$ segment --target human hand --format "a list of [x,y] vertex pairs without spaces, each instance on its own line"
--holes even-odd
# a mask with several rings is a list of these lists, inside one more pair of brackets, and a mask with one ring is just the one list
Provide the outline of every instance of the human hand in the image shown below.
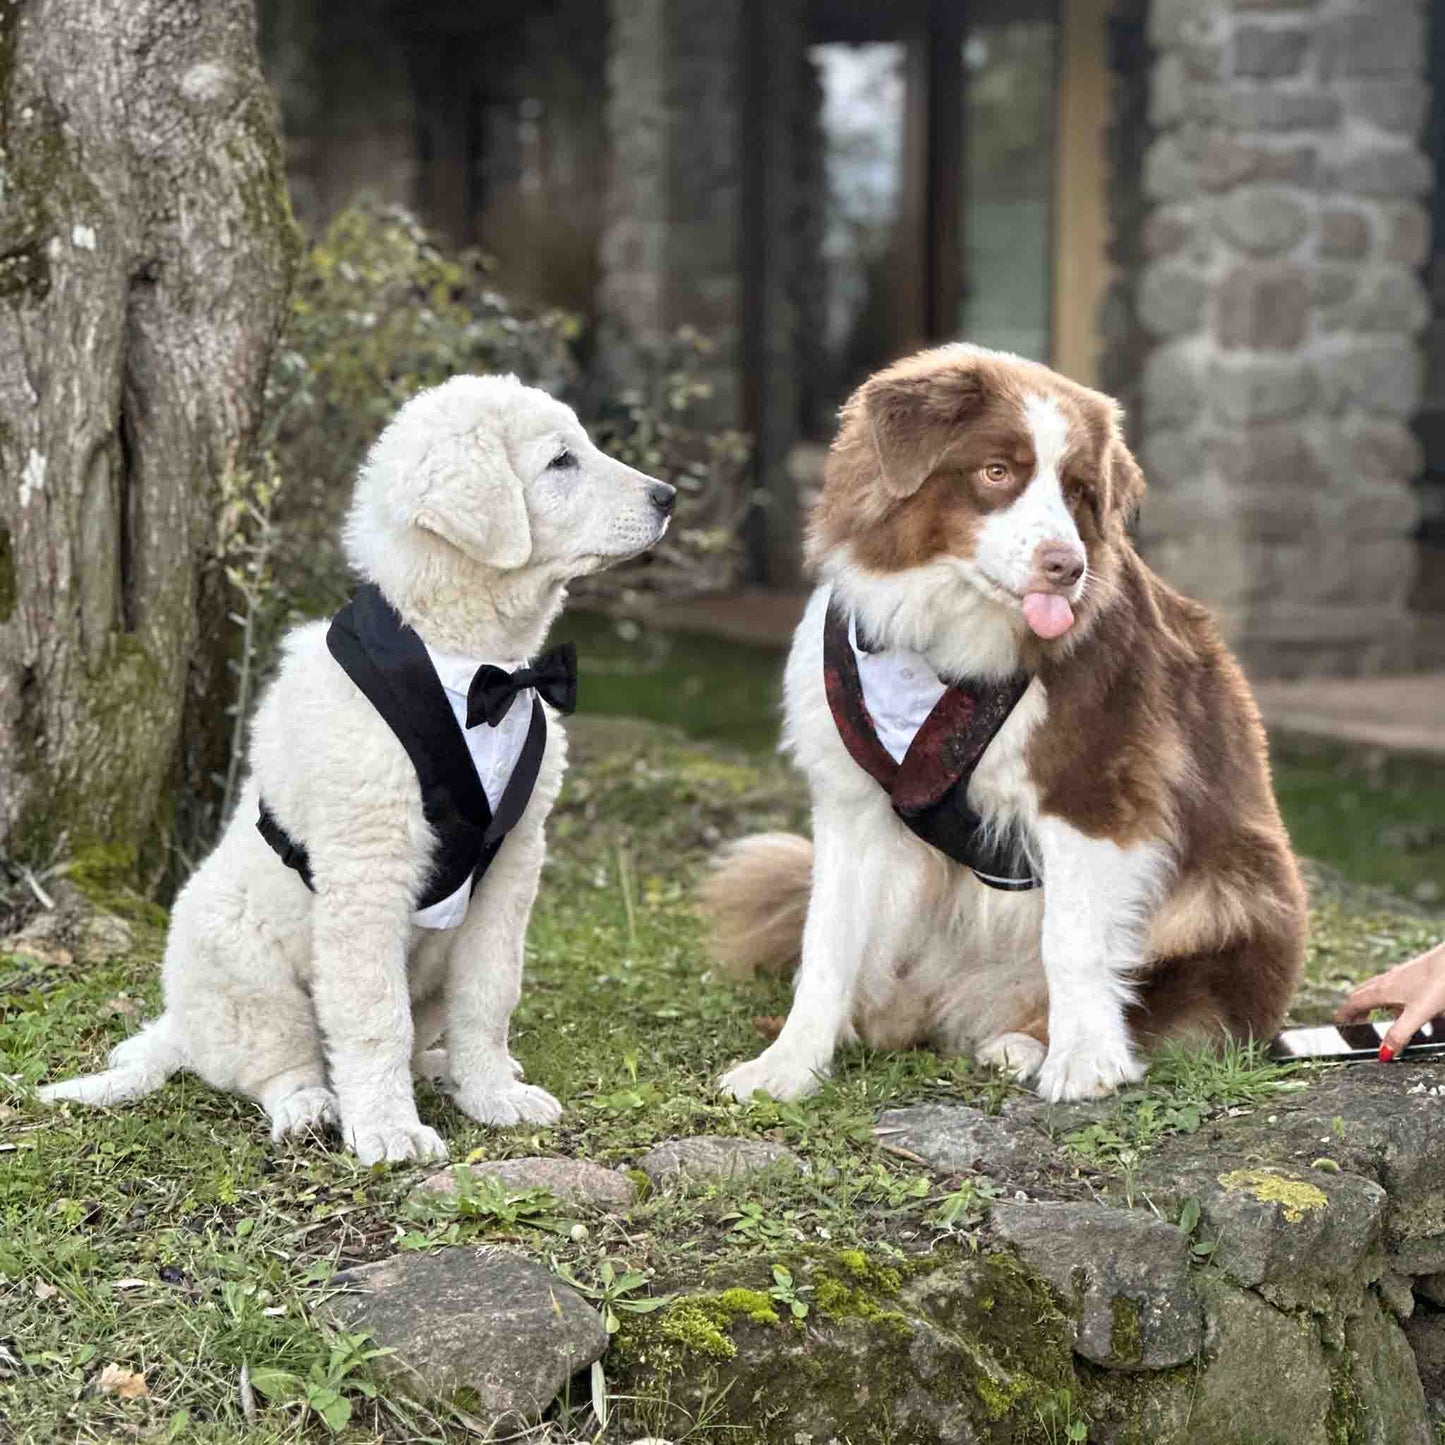
[[1396,1010],[1399,1014],[1381,1042],[1380,1059],[1387,1062],[1400,1052],[1424,1023],[1445,1011],[1445,943],[1357,986],[1335,1013],[1335,1023],[1365,1021],[1374,1009]]

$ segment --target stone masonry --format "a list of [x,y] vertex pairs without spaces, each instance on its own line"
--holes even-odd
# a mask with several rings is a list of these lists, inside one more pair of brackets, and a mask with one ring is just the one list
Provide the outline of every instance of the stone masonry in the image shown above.
[[743,291],[740,274],[743,168],[739,145],[743,32],[741,0],[611,0],[606,122],[613,156],[601,251],[600,305],[612,365],[625,375],[628,341],[662,343],[684,324],[696,326],[714,343],[714,421],[736,426],[741,418],[738,386],[743,330]]
[[1143,262],[1133,304],[1147,346],[1136,438],[1153,488],[1141,520],[1145,554],[1173,583],[1213,605],[1249,666],[1274,673],[1373,671],[1409,664],[1413,640],[1409,600],[1415,566],[1417,442],[1411,428],[1422,390],[1421,334],[1430,317],[1421,272],[1430,244],[1424,198],[1434,179],[1420,139],[1426,107],[1427,14],[1420,0],[1154,0],[1149,12],[1151,143],[1144,162]]

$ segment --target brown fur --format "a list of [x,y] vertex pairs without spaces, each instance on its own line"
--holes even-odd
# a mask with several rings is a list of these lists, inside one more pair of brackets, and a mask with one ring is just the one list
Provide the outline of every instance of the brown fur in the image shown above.
[[1306,897],[1272,790],[1264,730],[1247,683],[1204,608],[1167,588],[1128,547],[1120,553],[1115,587],[1086,635],[1065,654],[1043,653],[1038,672],[1048,691],[1048,713],[1030,740],[1028,762],[1043,812],[1063,818],[1084,833],[1126,845],[1156,838],[1170,842],[1179,865],[1150,929],[1153,955],[1133,1024],[1147,1038],[1207,1032],[1267,1037],[1278,1029],[1300,974],[1307,917]]
[[[1033,473],[1033,439],[1023,421],[1023,399],[1031,391],[1051,397],[1069,423],[1072,443],[1064,459],[1061,478],[1095,574],[1094,594],[1105,592],[1115,549],[1128,546],[1126,527],[1144,489],[1142,473],[1120,438],[1118,408],[1111,398],[1075,384],[1038,364],[964,355],[945,349],[911,356],[869,379],[844,406],[839,434],[829,452],[823,491],[809,525],[808,552],[813,563],[840,547],[849,547],[856,562],[873,571],[904,571],[945,555],[971,555],[978,519],[1014,500]],[[995,459],[1012,469],[1007,483],[986,483],[981,469]]]
[[[1045,814],[1061,817],[1083,833],[1125,845],[1161,839],[1172,847],[1179,866],[1149,927],[1150,961],[1130,1024],[1145,1042],[1187,1034],[1267,1037],[1278,1028],[1301,971],[1307,914],[1305,893],[1272,792],[1264,731],[1246,681],[1203,607],[1171,590],[1138,558],[1126,526],[1144,491],[1143,474],[1122,440],[1116,403],[1037,364],[945,348],[911,357],[870,378],[846,404],[809,531],[809,554],[814,563],[841,547],[871,571],[903,571],[947,553],[969,557],[980,517],[1013,499],[1032,474],[1032,444],[1021,410],[1027,392],[1052,397],[1069,422],[1071,439],[1060,474],[1088,555],[1090,580],[1073,629],[1052,643],[1029,636],[1023,660],[1047,686],[1048,714],[1031,739],[1027,760]],[[811,854],[775,836],[739,844],[707,886],[716,939],[740,968],[797,959],[806,910]],[[996,458],[1012,469],[1006,483],[983,483],[980,469]]]
[[750,977],[756,970],[786,972],[798,963],[811,883],[813,846],[810,840],[794,835],[777,833],[749,836],[724,849],[700,890],[700,901],[710,927],[710,951],[723,973],[735,978]]

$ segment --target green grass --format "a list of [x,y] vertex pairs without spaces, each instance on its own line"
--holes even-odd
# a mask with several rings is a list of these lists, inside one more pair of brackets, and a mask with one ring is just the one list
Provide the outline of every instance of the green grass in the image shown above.
[[1351,749],[1289,737],[1276,739],[1273,747],[1275,782],[1279,800],[1295,845],[1302,854],[1329,864],[1351,879],[1390,890],[1435,907],[1445,900],[1445,764],[1427,759],[1387,754],[1371,749]]
[[[442,1131],[458,1161],[546,1152],[629,1165],[658,1139],[705,1132],[777,1138],[807,1155],[813,1170],[688,1197],[647,1197],[623,1220],[572,1217],[534,1194],[419,1207],[407,1203],[420,1170],[363,1170],[348,1156],[312,1145],[274,1148],[256,1108],[181,1076],[148,1100],[117,1110],[41,1109],[28,1085],[94,1065],[135,1025],[131,1005],[155,1011],[160,930],[152,910],[134,909],[135,947],[90,969],[26,956],[0,957],[0,1073],[24,1081],[0,1095],[0,1417],[26,1445],[132,1430],[210,1442],[300,1440],[330,1433],[301,1397],[354,1411],[345,1439],[462,1440],[460,1417],[407,1404],[325,1321],[326,1281],[335,1268],[406,1249],[479,1239],[517,1241],[585,1281],[603,1281],[605,1262],[647,1275],[647,1290],[777,1286],[770,1265],[852,1245],[889,1257],[975,1228],[981,1214],[951,1186],[875,1144],[870,1127],[880,1108],[928,1094],[997,1107],[1013,1086],[967,1062],[920,1051],[875,1055],[854,1049],[819,1096],[798,1105],[724,1103],[711,1089],[718,1071],[763,1045],[752,1019],[786,1010],[786,980],[735,986],[707,974],[689,889],[718,839],[752,828],[797,826],[804,820],[800,787],[774,762],[720,752],[626,722],[577,722],[576,762],[551,830],[552,851],[529,939],[528,979],[512,1042],[530,1077],[562,1098],[568,1113],[554,1130],[486,1131],[431,1089],[419,1088],[422,1116]],[[238,1394],[241,1366],[265,1382],[289,1381],[289,1403],[256,1399],[256,1419],[245,1419]],[[128,1400],[98,1389],[106,1365],[145,1374],[147,1396]]]
[[690,736],[757,751],[775,748],[779,725],[783,652],[776,648],[748,645],[706,636],[641,628],[634,622],[615,623],[596,613],[577,611],[568,614],[556,627],[556,636],[577,641],[580,661],[579,709],[584,713],[634,716],[680,728]]
[[[621,719],[578,718],[573,767],[551,827],[551,854],[528,941],[528,980],[514,1025],[514,1049],[532,1079],[561,1097],[568,1112],[553,1130],[485,1131],[431,1089],[418,1090],[423,1117],[440,1129],[459,1161],[549,1152],[629,1166],[658,1139],[696,1133],[746,1134],[785,1142],[809,1159],[809,1175],[780,1174],[695,1196],[646,1195],[626,1217],[573,1216],[536,1192],[471,1191],[460,1204],[408,1202],[421,1171],[368,1169],[318,1144],[272,1147],[257,1109],[183,1077],[130,1108],[92,1112],[40,1109],[29,1085],[94,1065],[158,1003],[159,910],[120,899],[135,933],[133,948],[86,969],[54,957],[0,956],[0,1073],[19,1081],[0,1090],[0,1438],[41,1444],[127,1435],[156,1440],[278,1442],[308,1439],[459,1441],[468,1437],[464,1402],[428,1410],[406,1400],[326,1317],[327,1282],[336,1268],[406,1249],[477,1240],[517,1242],[613,1302],[626,1330],[629,1305],[675,1291],[758,1289],[780,1306],[816,1298],[813,1262],[853,1247],[883,1265],[974,1234],[989,1205],[989,1183],[936,1178],[872,1138],[878,1110],[921,1097],[957,1099],[993,1111],[1018,1091],[997,1074],[925,1051],[844,1054],[833,1082],[801,1105],[724,1103],[711,1089],[718,1071],[763,1045],[755,1020],[787,1010],[786,980],[733,985],[707,972],[691,888],[717,842],[752,830],[806,825],[800,780],[759,750],[773,726],[756,677],[725,694],[729,717],[707,715],[676,680],[756,667],[719,642],[698,653],[674,639],[670,658],[645,676],[645,705],[694,727],[736,728],[754,750],[733,752]],[[1225,1107],[1250,1107],[1292,1081],[1251,1056],[1169,1056],[1089,1132],[1068,1139],[1083,1181],[1122,1171],[1163,1134],[1190,1131]],[[1326,1011],[1343,986],[1429,942],[1434,922],[1330,875],[1316,879],[1318,927],[1302,1010]],[[130,1400],[100,1388],[106,1366],[145,1375],[145,1395]],[[248,1419],[239,1389],[242,1369],[263,1385]],[[624,703],[638,676],[615,673],[615,706]],[[677,1419],[659,1418],[655,1433],[683,1438]]]

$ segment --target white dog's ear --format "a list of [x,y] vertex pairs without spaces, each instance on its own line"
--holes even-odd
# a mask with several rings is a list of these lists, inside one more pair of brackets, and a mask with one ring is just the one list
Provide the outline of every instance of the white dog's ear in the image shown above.
[[441,537],[477,561],[501,570],[520,568],[530,559],[532,545],[523,484],[498,438],[483,434],[449,438],[430,447],[422,463],[422,492],[411,522]]

